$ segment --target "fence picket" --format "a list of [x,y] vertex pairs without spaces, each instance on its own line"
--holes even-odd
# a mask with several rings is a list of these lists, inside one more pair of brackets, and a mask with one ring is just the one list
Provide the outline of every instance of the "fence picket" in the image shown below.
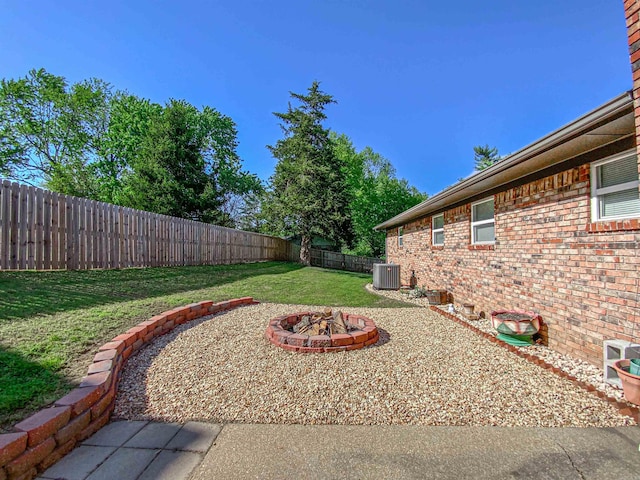
[[[0,184],[0,269],[5,270],[36,269],[36,270],[114,268],[159,266],[210,265],[271,260],[298,261],[299,248],[284,239],[251,232],[246,232],[184,219],[135,210],[86,199],[69,196],[4,180]],[[319,266],[369,271],[375,259],[312,251],[312,261]]]
[[10,268],[10,235],[11,223],[10,219],[11,197],[11,183],[5,180],[1,182],[0,189],[0,269],[6,269]]
[[51,223],[52,225],[51,216],[51,192],[45,190],[39,189],[37,190],[42,192],[42,196],[38,198],[38,204],[42,205],[41,212],[42,210],[40,231],[42,240],[42,251],[41,262],[37,267],[38,270],[49,270],[51,267]]

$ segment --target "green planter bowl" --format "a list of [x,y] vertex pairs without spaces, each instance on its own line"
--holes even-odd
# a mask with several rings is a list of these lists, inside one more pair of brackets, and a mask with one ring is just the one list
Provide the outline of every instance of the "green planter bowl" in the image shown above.
[[629,369],[629,373],[640,376],[640,359],[631,359],[630,362]]
[[526,335],[531,336],[539,331],[541,323],[541,316],[533,312],[510,310],[499,310],[491,312],[491,324],[500,334],[515,335]]

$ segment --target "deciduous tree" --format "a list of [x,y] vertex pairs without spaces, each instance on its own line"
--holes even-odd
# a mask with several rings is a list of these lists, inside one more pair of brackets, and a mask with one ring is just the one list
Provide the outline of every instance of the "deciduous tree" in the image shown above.
[[393,166],[390,161],[368,147],[359,152],[355,148],[349,138],[345,135],[337,135],[333,134],[334,150],[346,165],[348,187],[350,191],[350,200],[349,209],[353,224],[355,236],[354,248],[348,252],[358,255],[379,257],[385,254],[385,233],[374,231],[373,227],[419,203],[427,198],[426,194],[421,193],[404,179],[398,179]]
[[63,77],[53,75],[42,69],[30,71],[25,77],[17,80],[1,80],[0,85],[0,154],[0,169],[8,178],[31,184],[40,184],[44,182],[54,189],[66,188],[65,193],[90,196],[93,184],[87,166],[95,156],[99,132],[108,111],[108,99],[111,94],[111,87],[102,80],[92,79],[69,85]]

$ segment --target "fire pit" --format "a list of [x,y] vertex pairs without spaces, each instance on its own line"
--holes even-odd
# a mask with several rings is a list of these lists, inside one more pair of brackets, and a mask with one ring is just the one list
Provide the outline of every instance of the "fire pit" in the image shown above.
[[334,312],[328,308],[321,312],[303,312],[277,317],[271,320],[265,334],[266,338],[275,345],[290,351],[313,353],[344,351],[359,349],[376,343],[380,337],[374,321],[361,315],[345,314],[339,311]]

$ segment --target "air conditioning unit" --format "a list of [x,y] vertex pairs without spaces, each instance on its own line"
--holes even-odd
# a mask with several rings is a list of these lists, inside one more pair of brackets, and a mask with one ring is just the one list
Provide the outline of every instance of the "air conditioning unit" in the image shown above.
[[394,264],[373,264],[373,287],[377,289],[399,290],[400,286],[400,265]]

